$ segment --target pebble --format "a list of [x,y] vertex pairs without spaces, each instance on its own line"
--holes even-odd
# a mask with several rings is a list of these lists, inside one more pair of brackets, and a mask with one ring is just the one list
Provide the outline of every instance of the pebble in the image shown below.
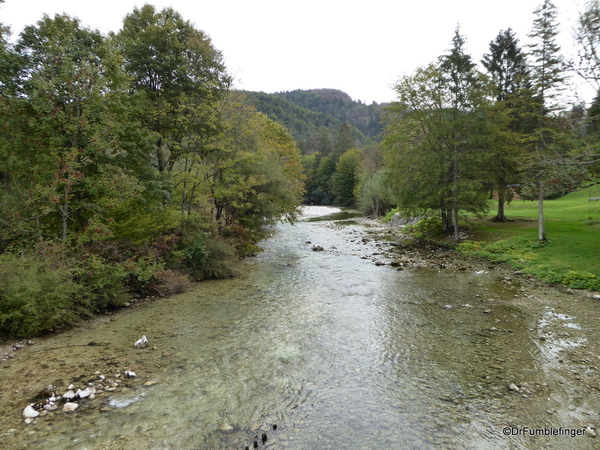
[[134,346],[137,348],[145,348],[148,344],[148,340],[146,336],[144,334],[142,337],[135,342]]
[[89,388],[87,388],[84,390],[78,389],[76,393],[74,394],[77,396],[81,399],[83,399],[89,397],[91,394],[91,392]]
[[65,393],[64,393],[62,397],[67,400],[71,400],[75,398],[76,396],[75,392],[73,392],[72,388]]
[[509,389],[515,392],[521,392],[520,388],[513,383],[512,382],[509,386]]
[[62,410],[67,412],[76,410],[79,406],[79,404],[72,402],[69,402],[65,403]]
[[586,427],[585,433],[587,436],[594,437],[594,438],[598,436],[597,435],[594,429],[590,426]]
[[218,429],[222,431],[229,431],[233,430],[233,427],[227,423],[222,423],[224,424],[219,425]]
[[38,417],[40,414],[38,411],[33,408],[33,404],[29,404],[26,408],[25,407],[22,414],[25,419]]

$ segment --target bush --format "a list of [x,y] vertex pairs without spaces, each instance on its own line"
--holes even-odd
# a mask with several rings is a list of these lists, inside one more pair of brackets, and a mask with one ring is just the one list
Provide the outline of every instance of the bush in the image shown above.
[[416,224],[412,226],[405,227],[405,231],[412,236],[417,239],[423,239],[432,238],[441,235],[444,231],[442,221],[436,218],[426,218],[421,220]]
[[13,337],[25,337],[66,327],[77,322],[81,315],[90,315],[92,307],[90,296],[84,286],[74,281],[74,276],[77,271],[74,261],[58,254],[46,253],[43,260],[39,254],[30,253],[21,255],[7,254],[0,256],[0,331]]
[[110,264],[100,257],[89,253],[88,256],[81,264],[77,278],[78,282],[83,285],[93,298],[93,307],[96,311],[100,311],[122,307],[127,300],[124,285],[127,273],[124,267],[119,264]]
[[200,281],[206,279],[220,279],[230,277],[235,275],[235,270],[232,266],[234,261],[238,258],[235,249],[226,240],[216,237],[206,241],[206,248],[208,255],[205,262],[197,267],[193,268],[190,273],[191,276],[194,281]]

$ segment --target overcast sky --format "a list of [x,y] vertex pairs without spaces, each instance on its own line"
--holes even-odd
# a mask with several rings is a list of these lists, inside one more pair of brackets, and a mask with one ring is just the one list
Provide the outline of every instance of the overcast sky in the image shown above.
[[[148,2],[159,7],[171,6],[211,37],[214,46],[221,51],[237,88],[256,91],[273,92],[317,88],[335,88],[345,91],[355,100],[366,102],[387,102],[395,99],[391,87],[399,77],[431,62],[449,49],[456,25],[460,25],[461,33],[467,40],[467,50],[476,61],[480,60],[499,31],[511,27],[523,45],[527,43],[534,19],[533,12],[542,0],[388,0],[371,0],[363,3],[338,0],[306,0],[299,2],[276,0],[159,0],[153,1],[111,0],[6,0],[0,7],[0,22],[11,26],[14,36],[26,25],[34,24],[45,14],[65,13],[79,18],[84,25],[105,32],[118,31],[126,14]],[[572,29],[584,0],[553,0],[559,10],[562,31],[561,42],[564,49],[572,43]]]

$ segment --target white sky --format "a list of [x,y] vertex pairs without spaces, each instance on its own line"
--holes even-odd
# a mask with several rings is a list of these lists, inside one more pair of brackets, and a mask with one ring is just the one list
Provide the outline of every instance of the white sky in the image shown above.
[[[126,14],[148,2],[160,8],[169,5],[210,36],[215,47],[223,52],[229,72],[234,76],[236,88],[257,91],[272,92],[318,88],[333,88],[343,90],[355,100],[385,102],[395,99],[391,87],[399,77],[431,62],[449,49],[456,25],[460,25],[461,33],[467,40],[467,49],[475,61],[479,61],[499,31],[511,27],[516,33],[522,45],[527,43],[534,19],[533,12],[543,0],[371,0],[364,3],[338,0],[305,0],[301,2],[278,0],[157,0],[153,1],[111,0],[6,0],[0,7],[0,22],[12,27],[13,35],[20,32],[24,26],[34,24],[45,14],[65,13],[79,18],[83,25],[105,32],[118,31]],[[572,43],[572,30],[583,0],[553,0],[559,10],[562,32],[561,41],[564,49]]]

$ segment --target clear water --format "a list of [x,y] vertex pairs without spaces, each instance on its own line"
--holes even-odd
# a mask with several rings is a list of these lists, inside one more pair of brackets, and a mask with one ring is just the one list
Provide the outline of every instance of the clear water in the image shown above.
[[[237,279],[202,282],[189,292],[92,323],[87,327],[45,340],[33,349],[28,363],[15,361],[4,373],[26,369],[18,364],[46,364],[47,370],[33,370],[43,386],[52,381],[52,369],[62,364],[80,368],[94,358],[113,358],[121,369],[129,368],[139,375],[128,387],[96,398],[97,405],[74,413],[49,415],[4,438],[0,447],[42,449],[243,449],[257,440],[259,448],[295,449],[528,448],[594,448],[594,438],[504,436],[503,427],[582,427],[597,420],[595,393],[573,383],[561,359],[565,350],[597,344],[597,333],[592,331],[598,313],[582,314],[589,305],[579,305],[580,311],[553,296],[556,310],[539,294],[527,295],[521,288],[504,283],[486,271],[396,270],[388,266],[376,266],[368,256],[383,251],[364,227],[332,208],[310,207],[299,224],[278,224],[271,239],[263,243],[264,252],[245,262],[245,275]],[[510,393],[509,384],[527,382],[532,393]],[[135,341],[144,333],[151,344],[141,351],[132,347]],[[90,341],[109,344],[103,347],[84,347]],[[311,251],[312,245],[322,245],[324,252]]]

